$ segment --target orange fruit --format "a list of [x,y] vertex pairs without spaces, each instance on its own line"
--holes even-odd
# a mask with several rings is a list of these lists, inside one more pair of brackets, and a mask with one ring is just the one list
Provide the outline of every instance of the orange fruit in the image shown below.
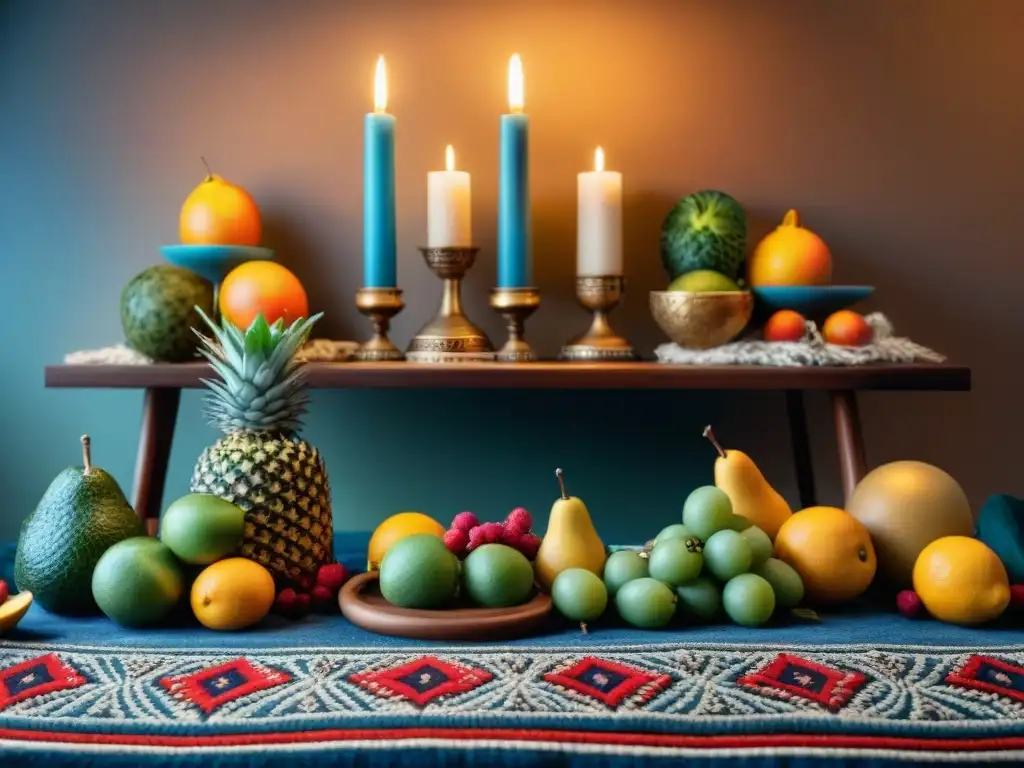
[[763,330],[763,337],[765,341],[774,342],[798,342],[803,338],[805,331],[805,318],[800,314],[792,310],[785,309],[774,312],[766,323]]
[[841,310],[834,313],[827,318],[822,329],[822,334],[825,341],[830,344],[846,346],[863,346],[871,343],[873,336],[873,330],[861,314],[848,310]]
[[191,588],[190,601],[194,615],[205,627],[216,630],[234,630],[246,628],[259,622],[269,613],[275,598],[275,582],[269,571],[258,563],[243,557],[234,557],[218,561],[207,567],[196,578]]
[[290,326],[296,319],[307,317],[309,312],[306,292],[298,278],[284,266],[272,261],[251,261],[239,265],[224,278],[219,291],[219,309],[222,315],[238,328],[247,329],[258,314],[262,314],[269,325],[282,318],[286,326]]
[[810,230],[800,226],[797,211],[789,210],[777,228],[765,236],[756,246],[747,263],[747,281],[750,286],[781,286],[826,285],[831,281],[832,261],[828,247],[820,237]]
[[867,528],[850,514],[839,508],[819,506],[804,509],[791,516],[780,528],[775,540],[775,556],[789,564],[801,576],[808,599],[823,604],[846,602],[860,595],[867,589],[875,575],[877,564],[875,551]]
[[1007,571],[998,556],[981,541],[967,536],[946,536],[933,541],[922,550],[915,563],[913,571],[913,587],[927,610],[937,619],[953,624],[972,625],[983,623],[999,617],[1006,609],[1010,600],[1010,589]]
[[418,534],[432,534],[443,539],[445,532],[444,526],[432,518],[420,512],[409,511],[395,514],[383,521],[375,530],[369,543],[367,557],[368,561],[367,570],[370,571],[378,569],[387,551],[396,541],[409,535]]
[[179,236],[182,243],[188,244],[258,246],[261,238],[261,222],[258,206],[247,191],[215,174],[209,172],[202,182],[188,195],[181,209],[179,219]]

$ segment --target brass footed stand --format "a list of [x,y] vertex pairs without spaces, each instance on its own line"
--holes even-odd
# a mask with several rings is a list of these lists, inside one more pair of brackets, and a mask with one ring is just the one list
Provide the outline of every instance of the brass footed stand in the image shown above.
[[591,325],[587,331],[562,348],[559,358],[566,361],[587,361],[591,362],[635,360],[639,358],[630,344],[623,338],[614,332],[608,321],[608,315],[620,302],[624,289],[625,279],[621,276],[581,276],[576,278],[576,292],[579,303],[593,314]]
[[369,362],[401,361],[404,357],[403,353],[387,338],[391,318],[399,313],[404,307],[401,297],[402,291],[396,288],[369,288],[363,287],[356,293],[356,305],[360,312],[371,319],[374,333],[372,337],[361,345],[354,355],[356,360]]
[[435,275],[443,280],[443,289],[441,303],[437,313],[414,337],[407,351],[406,358],[410,363],[447,363],[493,361],[495,357],[493,346],[485,333],[464,314],[461,303],[461,281],[474,263],[479,248],[473,247],[444,247],[440,248],[420,248],[427,265]]
[[492,288],[490,300],[491,307],[500,313],[505,321],[509,338],[496,355],[498,362],[532,362],[536,359],[532,349],[524,338],[524,322],[538,308],[540,301],[540,294],[538,289],[531,287],[524,288]]

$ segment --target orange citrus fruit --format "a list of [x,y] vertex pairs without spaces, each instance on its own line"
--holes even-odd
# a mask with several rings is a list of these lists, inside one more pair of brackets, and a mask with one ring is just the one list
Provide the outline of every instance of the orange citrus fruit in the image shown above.
[[285,267],[273,261],[250,261],[238,266],[225,277],[220,288],[218,305],[222,316],[241,329],[247,329],[258,314],[262,314],[269,325],[281,318],[288,327],[297,319],[307,317],[309,312],[307,295],[301,283],[295,275]]
[[873,339],[873,329],[863,316],[856,312],[849,310],[840,310],[829,316],[824,323],[822,329],[822,334],[825,341],[830,344],[846,346],[863,346],[871,343]]
[[443,539],[445,532],[444,526],[432,518],[420,512],[410,511],[395,514],[383,521],[375,530],[369,543],[367,557],[367,570],[377,570],[382,562],[387,551],[396,541],[409,535],[418,534],[432,534]]
[[832,261],[829,249],[822,239],[812,231],[800,226],[798,213],[791,209],[777,228],[765,236],[756,246],[747,263],[747,281],[750,286],[780,286],[827,285],[831,281]]
[[239,630],[260,622],[269,612],[275,599],[275,582],[269,571],[259,564],[246,558],[235,557],[221,560],[207,567],[196,578],[191,588],[190,601],[194,615],[205,627],[216,630]]
[[913,587],[927,610],[936,618],[945,622],[964,625],[980,624],[996,618],[1004,612],[1010,601],[1010,589],[1007,571],[999,558],[988,546],[976,539],[964,536],[946,536],[932,542],[923,549],[916,560],[913,571]]
[[877,564],[875,551],[867,528],[850,514],[839,508],[818,506],[804,509],[791,516],[780,528],[775,540],[775,556],[789,564],[801,577],[808,597],[811,601],[825,604],[845,602],[857,597],[867,589],[875,575]]
[[209,172],[202,182],[188,195],[181,209],[179,219],[179,236],[182,243],[189,244],[255,246],[259,244],[261,236],[261,222],[258,206],[247,191],[215,174]]
[[774,342],[800,342],[806,332],[806,319],[800,314],[788,308],[774,312],[766,323],[763,330],[763,337],[765,341]]

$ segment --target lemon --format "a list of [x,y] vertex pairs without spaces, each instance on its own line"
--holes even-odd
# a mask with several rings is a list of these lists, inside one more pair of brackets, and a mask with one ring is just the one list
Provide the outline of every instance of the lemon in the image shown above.
[[367,560],[367,571],[378,570],[388,550],[396,541],[407,536],[417,534],[432,534],[443,539],[445,528],[438,522],[432,518],[420,512],[409,511],[395,514],[388,518],[378,525],[372,536],[368,547]]
[[205,568],[193,582],[191,593],[191,606],[196,618],[207,628],[217,630],[236,630],[246,628],[259,622],[269,613],[275,598],[275,583],[269,571],[258,563],[244,558],[236,557],[219,561]]
[[913,587],[925,607],[935,618],[948,623],[967,625],[980,624],[999,617],[1005,611],[1010,599],[1009,579],[1004,565],[993,551],[979,540],[964,536],[946,536],[933,541],[920,552],[913,569]]

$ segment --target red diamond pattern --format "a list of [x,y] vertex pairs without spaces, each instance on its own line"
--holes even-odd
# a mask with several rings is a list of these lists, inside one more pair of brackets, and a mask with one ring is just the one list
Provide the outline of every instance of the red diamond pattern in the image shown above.
[[372,693],[384,697],[401,697],[421,707],[438,697],[456,695],[470,691],[491,680],[493,675],[485,670],[449,663],[432,656],[424,656],[399,666],[350,676],[349,681]]
[[34,658],[0,671],[0,711],[10,705],[26,699],[47,694],[51,692],[76,688],[89,681],[77,671],[53,653]]
[[648,701],[671,685],[673,679],[668,675],[651,673],[634,667],[603,659],[588,656],[562,671],[547,673],[544,678],[547,682],[594,698],[611,708],[616,708],[627,698],[639,695],[639,703]]
[[868,679],[861,673],[836,669],[790,654],[781,653],[769,664],[760,671],[740,677],[736,683],[779,698],[800,697],[813,701],[833,710],[839,710]]
[[217,666],[205,668],[187,675],[160,678],[159,683],[176,698],[189,702],[208,714],[225,704],[256,692],[288,682],[292,678],[286,673],[276,669],[255,665],[242,657]]

